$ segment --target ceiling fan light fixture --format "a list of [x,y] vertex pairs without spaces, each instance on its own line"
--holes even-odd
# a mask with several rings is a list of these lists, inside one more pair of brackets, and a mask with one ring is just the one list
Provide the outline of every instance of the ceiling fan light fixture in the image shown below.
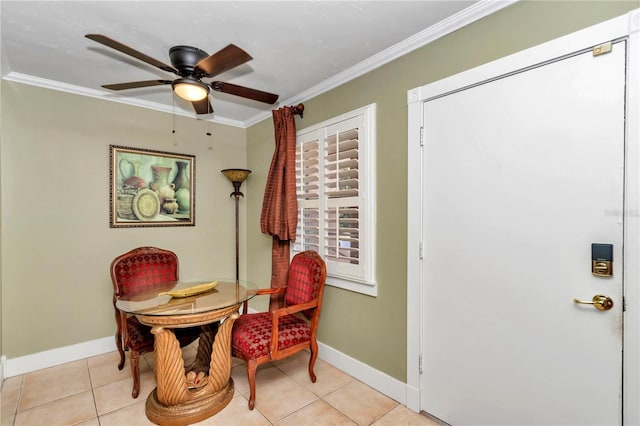
[[209,90],[207,85],[197,80],[188,78],[176,79],[172,84],[172,88],[177,95],[183,99],[191,102],[203,100],[208,96]]

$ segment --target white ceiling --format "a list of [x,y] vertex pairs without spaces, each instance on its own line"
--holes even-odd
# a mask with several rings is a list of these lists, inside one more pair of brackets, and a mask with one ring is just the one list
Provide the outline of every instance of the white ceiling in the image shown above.
[[514,0],[500,2],[470,1],[127,1],[2,1],[0,5],[2,66],[2,78],[193,116],[191,105],[174,96],[169,85],[114,92],[101,88],[102,84],[158,79],[172,80],[175,76],[83,37],[89,33],[103,34],[169,65],[168,49],[175,45],[195,46],[211,54],[232,42],[253,56],[252,61],[219,75],[215,79],[279,94],[278,104],[270,105],[212,91],[211,100],[215,113],[201,118],[244,127],[270,115],[270,111],[278,106],[296,104],[383,64],[444,34],[509,4]]

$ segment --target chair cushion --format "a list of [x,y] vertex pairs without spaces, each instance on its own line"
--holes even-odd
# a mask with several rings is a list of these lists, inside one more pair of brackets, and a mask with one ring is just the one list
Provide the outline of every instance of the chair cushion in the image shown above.
[[151,328],[140,323],[136,317],[132,316],[127,318],[127,324],[128,342],[126,342],[126,346],[136,351],[140,352],[153,351],[154,338],[150,331]]
[[321,267],[313,259],[300,257],[294,259],[290,265],[287,283],[287,288],[285,297],[285,301],[288,306],[309,302],[317,298],[319,287],[319,283],[321,272]]
[[[290,265],[285,296],[285,304],[289,306],[306,303],[318,298],[320,289],[324,275],[324,264],[319,263],[316,258],[302,255],[307,252],[303,252],[295,256]],[[310,309],[302,312],[307,319],[311,319],[316,309]]]
[[[248,359],[255,359],[269,354],[270,350],[272,321],[270,312],[241,315],[234,323],[232,343],[234,351],[241,353]],[[311,332],[309,323],[295,315],[287,315],[279,319],[278,349],[282,350],[300,343],[309,341]]]
[[169,253],[160,253],[152,252],[129,257],[122,259],[115,264],[113,270],[115,277],[116,293],[121,296],[125,295],[141,293],[158,287],[158,285],[177,280],[177,273],[178,263],[175,254]]

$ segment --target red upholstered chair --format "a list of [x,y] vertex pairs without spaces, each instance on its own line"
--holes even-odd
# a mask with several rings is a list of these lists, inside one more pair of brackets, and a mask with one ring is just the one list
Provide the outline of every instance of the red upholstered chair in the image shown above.
[[322,258],[315,251],[305,251],[294,256],[289,267],[287,286],[279,289],[259,289],[258,295],[284,294],[285,307],[269,312],[243,314],[234,323],[232,334],[232,351],[234,356],[246,360],[247,373],[250,388],[249,410],[255,407],[255,380],[257,367],[264,363],[285,358],[306,349],[310,349],[310,359],[308,369],[311,381],[316,383],[316,376],[313,370],[318,353],[316,334],[322,303],[322,297],[326,276],[326,265]]
[[[136,398],[139,394],[140,384],[139,359],[140,355],[154,350],[154,339],[151,333],[151,328],[140,323],[135,316],[129,315],[121,311],[115,306],[117,298],[146,292],[169,282],[177,281],[179,264],[177,255],[170,251],[152,247],[139,247],[121,255],[114,259],[111,264],[111,277],[114,291],[113,298],[117,328],[115,339],[120,358],[118,369],[123,370],[125,359],[125,351],[130,351],[130,361],[133,379],[132,397]],[[182,346],[189,344],[199,337],[199,328],[176,329],[176,336]]]

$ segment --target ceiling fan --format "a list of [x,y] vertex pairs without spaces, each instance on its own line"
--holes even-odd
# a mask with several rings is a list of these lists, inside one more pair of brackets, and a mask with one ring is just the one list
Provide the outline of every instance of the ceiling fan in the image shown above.
[[210,78],[236,67],[251,60],[251,56],[239,47],[231,44],[211,55],[200,49],[194,47],[181,45],[170,47],[169,55],[172,66],[166,64],[106,36],[98,34],[86,34],[85,37],[133,57],[162,70],[176,74],[179,78],[172,80],[165,80],[161,79],[102,85],[103,89],[122,90],[160,85],[171,85],[175,93],[182,98],[192,103],[196,114],[208,114],[214,112],[208,97],[211,90],[234,95],[269,104],[274,104],[278,99],[278,95],[229,83],[218,81],[207,83],[203,82],[202,78]]

